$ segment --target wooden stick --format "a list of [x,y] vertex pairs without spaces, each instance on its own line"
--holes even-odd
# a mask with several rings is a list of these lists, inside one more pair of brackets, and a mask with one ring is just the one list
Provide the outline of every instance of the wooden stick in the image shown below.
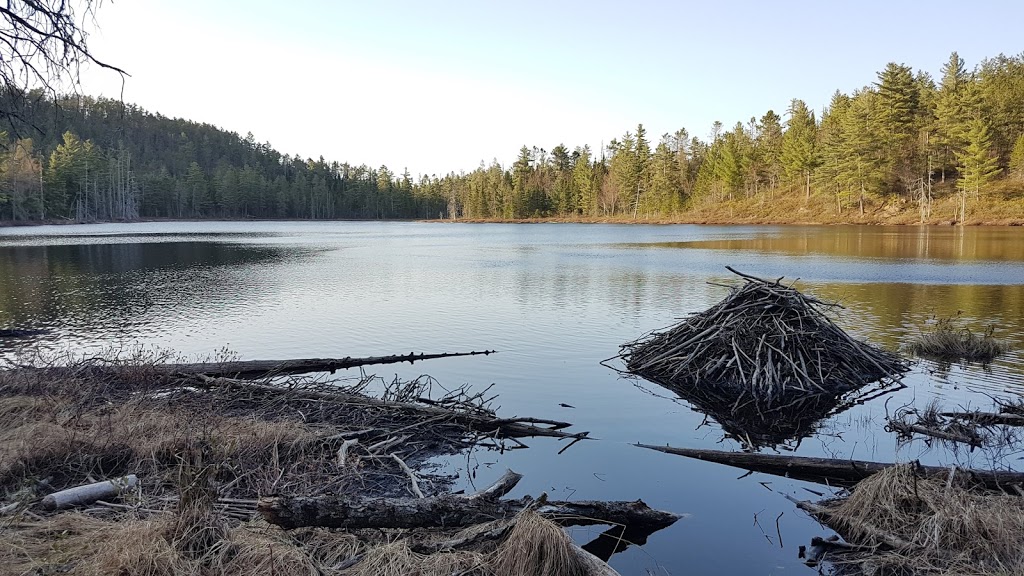
[[354,445],[358,444],[358,439],[349,439],[344,441],[342,445],[339,449],[337,454],[338,464],[339,468],[345,468],[346,466],[348,450]]
[[417,477],[413,470],[396,454],[390,454],[391,458],[395,460],[410,479],[412,491],[417,497],[421,499],[425,497],[419,486]]

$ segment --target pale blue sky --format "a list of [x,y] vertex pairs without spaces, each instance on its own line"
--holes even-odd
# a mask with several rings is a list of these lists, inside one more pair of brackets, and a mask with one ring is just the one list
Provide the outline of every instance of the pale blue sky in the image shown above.
[[[1024,52],[1020,27],[1024,19],[1024,4],[1012,1],[953,2],[865,1],[853,5],[822,1],[732,2],[487,2],[344,1],[120,0],[102,4],[91,46],[98,56],[129,71],[124,98],[155,112],[207,122],[270,142],[282,152],[425,173],[471,170],[483,160],[509,163],[523,144],[550,149],[557,144],[598,146],[643,122],[652,139],[682,127],[705,139],[716,119],[728,126],[773,109],[782,115],[792,97],[800,97],[819,112],[837,88],[847,93],[872,81],[889,60],[937,74],[954,49],[973,67],[984,57]],[[121,82],[109,73],[92,69],[83,76],[84,91],[117,97]]]

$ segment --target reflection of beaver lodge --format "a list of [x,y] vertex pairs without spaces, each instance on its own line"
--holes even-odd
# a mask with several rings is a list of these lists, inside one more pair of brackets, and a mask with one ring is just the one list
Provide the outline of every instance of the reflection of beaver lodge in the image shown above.
[[836,407],[843,395],[876,381],[893,382],[909,368],[905,361],[895,354],[854,339],[833,323],[825,312],[839,305],[824,302],[780,283],[749,276],[727,268],[744,279],[744,284],[733,287],[730,296],[706,311],[692,315],[673,327],[624,345],[620,352],[628,371],[668,387],[723,424],[726,431],[754,445],[771,443],[765,434],[777,441],[806,434],[816,421]]

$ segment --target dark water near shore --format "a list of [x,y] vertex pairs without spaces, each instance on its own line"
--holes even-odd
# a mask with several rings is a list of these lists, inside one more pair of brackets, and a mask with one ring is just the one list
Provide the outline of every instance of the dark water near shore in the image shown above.
[[[623,574],[814,574],[797,560],[797,547],[826,531],[782,497],[783,492],[806,500],[813,485],[755,474],[738,480],[743,471],[639,449],[632,442],[738,450],[739,445],[665,389],[622,379],[599,362],[616,354],[619,345],[717,302],[728,290],[707,282],[732,282],[725,264],[758,276],[800,278],[800,289],[845,305],[839,324],[856,335],[892,349],[905,344],[931,319],[960,313],[963,323],[978,331],[991,325],[1015,350],[986,367],[917,363],[903,390],[888,396],[889,407],[938,397],[945,406],[992,407],[988,396],[1024,395],[1024,228],[622,226],[618,225],[452,225],[405,223],[302,223],[186,223],[0,228],[0,328],[47,329],[49,334],[0,343],[0,354],[11,355],[19,345],[87,349],[143,343],[202,357],[226,346],[244,358],[277,358],[497,349],[499,355],[434,361],[414,366],[379,367],[378,374],[411,377],[427,372],[445,385],[495,385],[502,413],[569,420],[601,441],[580,442],[559,456],[565,442],[531,440],[531,449],[504,454],[477,452],[446,464],[466,482],[467,461],[475,471],[477,484],[487,484],[508,466],[527,475],[515,494],[547,492],[554,498],[633,499],[691,515],[611,561]],[[918,458],[936,464],[1023,466],[1014,450],[951,453],[916,441],[899,447],[884,430],[884,398],[831,417],[816,436],[787,446],[798,454],[881,460]],[[601,531],[597,528],[573,533],[582,542]]]

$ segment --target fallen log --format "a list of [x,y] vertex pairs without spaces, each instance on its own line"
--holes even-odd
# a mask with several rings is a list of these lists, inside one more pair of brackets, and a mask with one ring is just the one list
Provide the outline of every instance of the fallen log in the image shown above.
[[[257,505],[257,510],[267,522],[289,529],[309,526],[350,529],[367,528],[392,528],[465,527],[515,515],[533,502],[532,498],[505,500],[480,499],[474,500],[461,496],[446,495],[424,498],[353,498],[337,496],[287,497],[282,496],[261,498]],[[643,502],[639,501],[549,501],[537,509],[538,514],[564,525],[591,525],[610,524],[641,525],[665,527],[676,521],[679,515],[652,509]]]
[[[743,469],[828,485],[849,487],[879,471],[898,464],[853,460],[820,458],[682,448],[641,444],[636,446],[667,453],[727,465]],[[1012,485],[1024,483],[1024,472],[961,469],[961,472],[987,488],[1001,490]],[[916,470],[922,475],[949,474],[949,467],[927,466],[916,463]]]
[[319,358],[276,360],[260,360],[181,364],[160,364],[155,366],[160,371],[180,375],[204,374],[213,377],[229,377],[243,379],[258,379],[270,376],[291,375],[318,372],[328,372],[333,373],[338,370],[362,366],[392,364],[406,362],[412,363],[425,360],[442,358],[494,354],[493,350],[449,353],[392,355],[372,357]]
[[366,528],[390,528],[465,527],[514,516],[525,508],[532,507],[541,515],[564,525],[585,525],[616,524],[630,526],[666,527],[678,520],[681,515],[652,509],[641,501],[544,501],[540,503],[529,497],[500,501],[500,496],[512,489],[521,477],[510,471],[492,486],[474,496],[446,495],[423,498],[355,498],[340,496],[281,496],[261,498],[257,504],[257,510],[267,522],[289,529],[310,526],[351,529]]
[[46,510],[57,510],[85,504],[89,504],[107,498],[115,497],[127,490],[135,488],[139,482],[136,475],[130,474],[123,477],[65,489],[46,496],[41,500],[41,507]]
[[[494,350],[426,354],[422,353],[365,357],[323,358],[233,361],[198,363],[172,363],[156,364],[152,366],[155,371],[171,376],[205,375],[211,377],[227,377],[248,380],[287,375],[294,375],[319,372],[329,372],[362,366],[391,364],[443,358],[495,354]],[[26,370],[43,370],[49,375],[60,376],[64,373],[73,374],[81,370],[81,367],[51,367],[39,368],[25,367]],[[113,364],[90,365],[93,374],[107,372],[115,376],[123,367]]]

